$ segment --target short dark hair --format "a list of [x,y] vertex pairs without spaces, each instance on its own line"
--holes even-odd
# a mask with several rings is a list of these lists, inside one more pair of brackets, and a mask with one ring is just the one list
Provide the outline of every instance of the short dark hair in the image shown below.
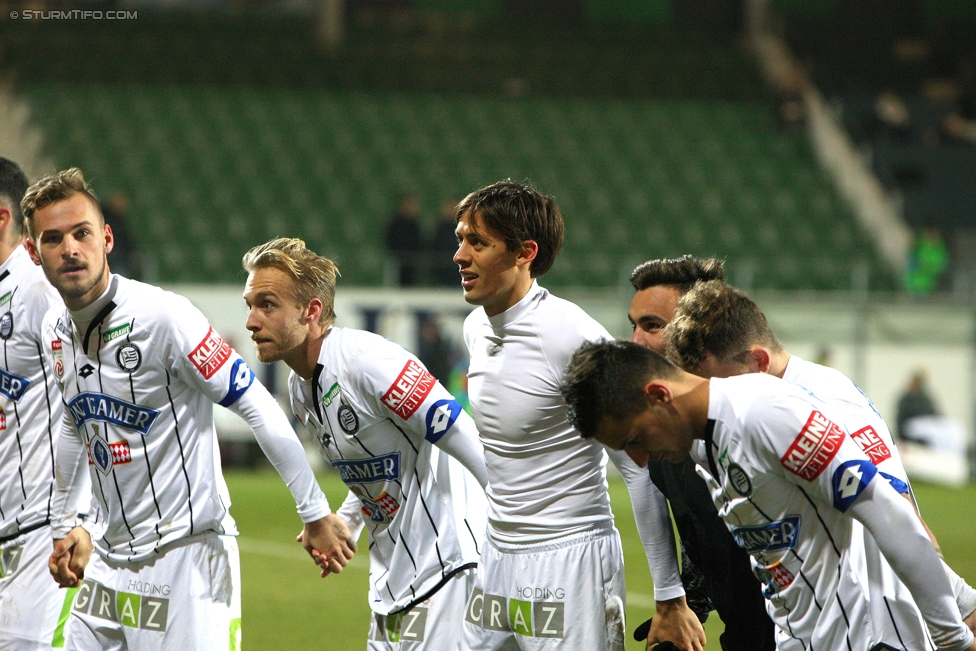
[[686,370],[694,372],[709,354],[726,363],[739,363],[752,345],[764,345],[775,351],[782,351],[782,346],[770,327],[766,318],[757,305],[741,291],[721,281],[710,281],[698,284],[678,301],[674,318],[667,328],[667,348],[669,358]]
[[560,389],[568,407],[568,417],[570,422],[583,438],[593,438],[605,417],[621,419],[644,410],[646,406],[643,389],[647,382],[653,379],[677,379],[680,371],[670,362],[654,350],[627,341],[601,341],[584,344],[577,349],[567,366]]
[[699,281],[724,280],[724,262],[717,258],[700,258],[690,255],[686,255],[679,258],[650,260],[636,267],[630,277],[630,281],[637,292],[656,286],[671,286],[676,288],[683,294],[688,291]]
[[457,205],[455,217],[456,221],[469,212],[478,219],[483,226],[496,233],[504,239],[507,251],[518,251],[527,240],[534,240],[538,245],[538,253],[530,265],[530,275],[534,278],[542,276],[550,269],[563,245],[565,229],[564,221],[554,197],[543,194],[527,185],[507,179],[472,192]]
[[6,158],[0,157],[0,203],[11,211],[15,235],[23,234],[23,215],[20,204],[30,184],[25,174],[18,164]]

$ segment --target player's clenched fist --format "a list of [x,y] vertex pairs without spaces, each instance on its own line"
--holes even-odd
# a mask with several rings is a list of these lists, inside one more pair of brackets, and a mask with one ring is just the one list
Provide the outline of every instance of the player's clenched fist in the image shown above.
[[49,570],[53,578],[60,586],[68,588],[77,587],[84,577],[84,571],[89,561],[93,548],[89,534],[83,527],[74,527],[64,539],[54,539],[54,550],[49,559]]
[[357,547],[346,524],[340,517],[333,513],[323,518],[306,524],[302,532],[297,538],[312,558],[322,569],[321,577],[325,577],[332,573],[338,573],[349,563],[356,551]]

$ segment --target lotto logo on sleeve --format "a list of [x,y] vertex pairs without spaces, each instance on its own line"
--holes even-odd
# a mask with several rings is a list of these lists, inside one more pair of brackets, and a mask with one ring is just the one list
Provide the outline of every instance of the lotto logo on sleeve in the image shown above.
[[229,407],[239,400],[240,398],[254,382],[255,376],[243,359],[238,358],[234,363],[230,375],[228,391],[225,396],[219,403],[222,407]]
[[426,440],[432,443],[436,443],[453,425],[461,411],[461,406],[455,399],[441,400],[434,403],[427,412],[426,421]]
[[804,427],[780,460],[785,469],[808,481],[816,479],[835,456],[845,437],[844,431],[818,411],[813,411]]
[[870,425],[855,432],[851,435],[853,439],[864,453],[870,458],[871,462],[876,465],[886,460],[891,458],[891,453],[884,441]]
[[852,460],[842,463],[835,471],[833,477],[833,492],[834,496],[833,505],[841,512],[845,513],[877,473],[877,469],[871,462],[864,460]]
[[434,386],[436,379],[415,360],[409,360],[391,386],[383,396],[382,402],[402,419],[406,420],[415,413]]
[[231,348],[211,326],[206,336],[188,356],[193,364],[205,379],[209,379],[227,362],[231,355]]

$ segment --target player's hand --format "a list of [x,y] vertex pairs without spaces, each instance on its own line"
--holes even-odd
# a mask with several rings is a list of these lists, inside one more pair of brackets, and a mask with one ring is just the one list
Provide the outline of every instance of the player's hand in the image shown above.
[[657,612],[653,618],[647,640],[647,647],[648,651],[652,650],[655,645],[661,642],[670,641],[683,651],[703,651],[706,640],[704,630],[698,618],[687,604],[685,596],[674,599],[656,602]]
[[89,533],[83,527],[74,527],[64,539],[54,539],[54,550],[49,559],[49,571],[56,582],[62,587],[71,588],[78,587],[84,577],[84,571],[90,559],[93,547]]
[[321,577],[325,577],[332,573],[340,573],[352,558],[356,551],[356,542],[352,539],[350,531],[343,520],[333,513],[319,520],[306,524],[302,532],[297,538],[315,562],[322,570]]

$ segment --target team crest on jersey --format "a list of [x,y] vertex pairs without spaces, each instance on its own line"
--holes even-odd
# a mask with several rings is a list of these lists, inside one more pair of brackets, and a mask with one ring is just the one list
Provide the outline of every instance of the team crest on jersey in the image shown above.
[[398,376],[382,398],[382,402],[402,419],[406,420],[415,413],[434,386],[436,379],[419,363],[411,359],[405,365]]
[[210,379],[231,357],[231,348],[211,326],[207,334],[201,342],[190,352],[188,356],[193,365],[205,379]]
[[750,554],[788,550],[796,548],[801,519],[799,515],[794,515],[763,525],[735,527],[731,531],[733,537],[738,546]]
[[844,431],[818,411],[814,410],[803,428],[780,461],[786,470],[808,481],[812,481],[817,478],[836,455],[845,437]]
[[354,410],[349,405],[343,404],[338,408],[337,417],[340,426],[347,434],[353,434],[357,432],[359,428],[359,420]]
[[461,406],[455,399],[445,400],[436,401],[428,411],[426,417],[426,440],[432,443],[436,443],[454,424],[461,411]]
[[14,324],[13,316],[12,312],[9,311],[0,316],[0,338],[7,340],[12,336]]
[[19,402],[30,385],[31,381],[8,372],[0,367],[0,394],[4,395],[15,402]]
[[833,504],[839,511],[846,512],[878,472],[876,466],[869,461],[863,460],[853,460],[842,463],[835,471],[833,477],[833,491],[834,495]]
[[873,463],[877,465],[886,460],[891,458],[891,453],[884,441],[870,425],[855,432],[851,435],[853,439],[864,453],[868,456]]
[[730,484],[741,496],[749,496],[752,491],[751,481],[742,467],[735,463],[731,463],[728,467],[727,471]]
[[141,366],[142,358],[140,349],[135,344],[127,343],[119,347],[116,353],[116,361],[120,369],[129,373],[136,371]]

